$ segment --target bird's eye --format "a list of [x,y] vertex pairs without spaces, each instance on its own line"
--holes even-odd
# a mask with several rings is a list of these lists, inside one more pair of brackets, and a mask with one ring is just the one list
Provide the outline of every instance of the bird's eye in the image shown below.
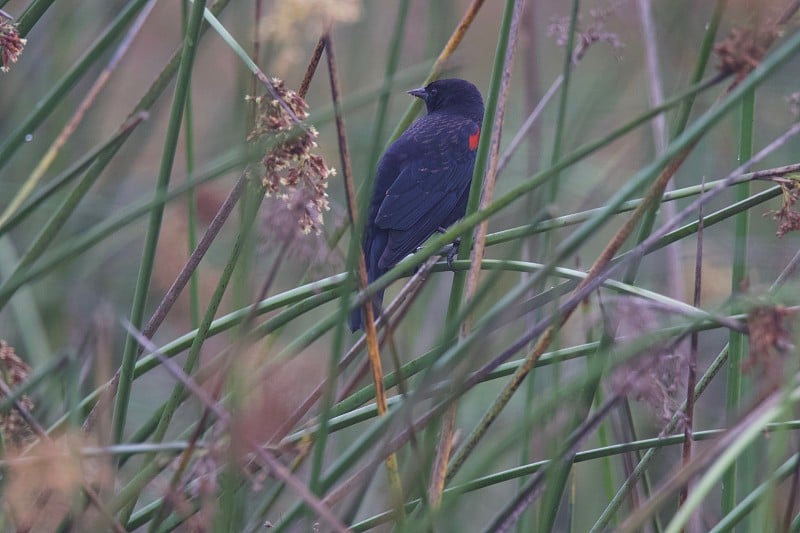
[[438,92],[438,89],[434,87],[433,87],[429,89],[428,92],[430,96],[436,96]]

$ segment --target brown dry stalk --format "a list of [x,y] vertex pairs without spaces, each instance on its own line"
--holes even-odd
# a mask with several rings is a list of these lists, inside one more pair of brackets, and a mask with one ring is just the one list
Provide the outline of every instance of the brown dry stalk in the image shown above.
[[[482,186],[479,209],[484,209],[491,203],[499,167],[500,145],[505,112],[509,90],[515,50],[525,1],[517,0],[514,5],[501,78],[496,112],[491,131],[492,133],[488,164]],[[454,435],[458,404],[454,401],[444,416],[429,488],[429,500],[434,507],[440,503],[445,484],[448,464],[454,443]],[[483,219],[475,230],[470,266],[467,274],[464,301],[469,303],[477,291],[482,261],[484,257],[488,224],[488,219]],[[462,339],[467,336],[471,328],[471,315],[461,323],[459,335]]]
[[[403,316],[421,289],[438,257],[431,257],[427,262],[423,264],[398,293],[396,297],[386,307],[376,322],[376,329],[387,322],[390,316],[395,323]],[[328,381],[324,380],[320,383],[275,432],[270,441],[283,439],[318,401]],[[344,386],[340,388],[336,399],[336,403],[349,396],[366,373],[367,360],[364,367],[359,367]],[[366,342],[366,337],[361,336],[342,358],[339,364],[339,373],[348,366],[362,350]]]
[[[376,401],[379,414],[384,414],[386,410],[385,390],[384,390],[382,370],[380,364],[379,349],[375,332],[374,317],[371,300],[367,300],[364,305],[366,338],[374,385],[376,393]],[[426,83],[438,77],[446,60],[454,53],[484,2],[484,0],[473,0],[434,64],[428,77]],[[351,225],[355,227],[357,208],[355,190],[346,168],[345,171],[345,181]],[[360,285],[362,289],[368,285],[365,263],[363,253],[359,253],[359,264],[358,272]],[[391,476],[392,465],[397,468],[395,455],[391,454],[387,459],[387,467],[390,471]],[[340,113],[337,113],[337,130]],[[442,480],[441,487],[443,487],[443,476],[439,476]],[[414,105],[421,105],[417,101]],[[330,62],[330,49],[328,55]],[[437,493],[442,493],[440,488]],[[329,40],[326,46],[330,46]],[[334,100],[334,106],[338,105]],[[399,475],[396,482],[399,483]],[[399,488],[398,484],[395,489]]]
[[[407,312],[421,289],[434,265],[439,260],[439,256],[433,256],[423,263],[417,271],[387,307],[383,310],[381,315],[376,322],[376,328],[385,324],[384,334],[380,342],[380,346],[384,345]],[[338,393],[336,401],[340,402],[350,395],[364,376],[366,369],[360,367],[351,376]],[[363,346],[364,336],[353,346],[343,360],[348,358],[353,350],[360,350]]]
[[430,73],[425,83],[432,81],[437,78],[442,71],[444,63],[456,50],[483,4],[485,0],[473,0],[451,36],[440,53],[433,65]]
[[[423,84],[426,85],[430,82],[436,80],[442,72],[446,61],[450,58],[457,48],[474,20],[485,0],[473,0],[432,66],[430,71]],[[415,116],[422,107],[422,101],[415,98],[407,111],[390,137],[390,142],[398,138],[409,125]]]
[[[335,119],[341,163],[343,168],[343,174],[349,219],[352,227],[356,227],[358,216],[357,196],[352,174],[351,162],[345,132],[345,128],[340,96],[340,91],[334,54],[332,48],[330,29],[320,38],[325,49],[329,73],[330,86],[335,114]],[[373,380],[376,388],[376,400],[379,414],[383,415],[387,409],[382,377],[382,368],[375,326],[375,318],[371,299],[366,299],[363,305],[365,317],[365,329],[368,354],[372,367]],[[368,286],[369,282],[363,252],[359,250],[357,271],[359,286],[362,290]]]
[[[682,449],[682,462],[684,466],[691,461],[693,445],[693,431],[696,379],[699,332],[694,330],[691,335],[686,388],[684,435],[684,441]],[[703,207],[701,204],[698,214],[698,220],[693,297],[693,306],[699,309],[701,302],[703,245],[704,227]],[[679,498],[679,505],[684,504],[689,494],[689,483],[681,491]],[[703,178],[703,186],[705,189],[705,182]]]
[[303,99],[306,96],[312,79],[317,67],[323,51],[325,47],[325,42],[323,37],[320,37],[313,53],[304,77],[299,88],[298,93]]
[[[492,130],[492,134],[489,158],[481,195],[479,209],[485,209],[491,203],[499,167],[500,146],[505,113],[510,86],[511,74],[522,12],[524,5],[524,0],[519,0],[515,3],[510,30],[508,46],[506,51],[496,114]],[[488,219],[483,219],[476,229],[470,265],[467,277],[465,292],[465,301],[472,300],[477,290],[482,261],[485,253],[486,238],[488,230]],[[462,325],[462,336],[466,334],[470,328],[470,321],[466,320]]]
[[[348,209],[351,226],[356,227],[358,214],[357,195],[353,179],[351,164],[345,131],[338,79],[330,29],[329,27],[322,39],[326,51],[331,93],[335,114],[335,120]],[[383,417],[387,411],[386,395],[383,380],[382,366],[376,332],[372,298],[367,298],[363,305],[368,358],[370,362],[377,406],[378,414]],[[402,510],[402,486],[396,456],[393,452],[386,459],[386,466],[394,498]],[[369,284],[364,255],[359,246],[358,253],[358,269],[359,287],[363,290]]]
[[428,492],[428,499],[433,507],[438,507],[441,501],[442,494],[447,480],[447,472],[450,459],[455,442],[455,425],[457,413],[457,403],[453,402],[443,416],[439,439],[437,443],[436,454],[432,470],[432,474]]

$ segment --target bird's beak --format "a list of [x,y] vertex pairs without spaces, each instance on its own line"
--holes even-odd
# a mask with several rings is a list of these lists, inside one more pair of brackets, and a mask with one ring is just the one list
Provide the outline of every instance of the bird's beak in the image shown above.
[[408,91],[408,94],[419,98],[425,100],[427,93],[424,87],[421,87]]

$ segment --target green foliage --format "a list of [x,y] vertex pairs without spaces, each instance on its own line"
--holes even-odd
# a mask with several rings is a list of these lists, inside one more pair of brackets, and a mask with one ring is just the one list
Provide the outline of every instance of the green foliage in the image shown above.
[[[521,1],[485,2],[386,3],[345,0],[310,2],[100,2],[36,1],[11,21],[0,12],[0,48],[6,46],[0,114],[0,456],[3,529],[260,531],[331,530],[474,531],[733,530],[796,530],[800,523],[796,413],[800,384],[793,328],[800,290],[796,275],[798,142],[796,68],[800,52],[793,1],[783,11],[754,13],[719,2],[649,2],[526,2],[529,16],[519,19]],[[335,120],[343,119],[362,219],[379,153],[418,111],[404,93],[431,75],[467,77],[483,91],[488,105],[468,214],[362,292],[354,291],[359,231],[350,228]],[[389,411],[379,417],[362,338],[344,332],[347,312],[387,287],[387,304],[378,329]],[[330,25],[343,101],[334,104],[324,54],[314,57],[314,45]],[[436,470],[440,426],[458,412],[450,461]],[[453,272],[440,257],[458,235],[465,237]],[[476,285],[470,288],[472,244],[485,246]],[[480,191],[488,168],[497,171],[493,195]],[[392,453],[397,458],[399,481],[383,465]],[[697,380],[691,391],[685,375],[696,360]],[[437,475],[445,481],[440,499],[432,493]],[[699,277],[700,293],[686,291]],[[490,234],[474,232],[486,220]]]

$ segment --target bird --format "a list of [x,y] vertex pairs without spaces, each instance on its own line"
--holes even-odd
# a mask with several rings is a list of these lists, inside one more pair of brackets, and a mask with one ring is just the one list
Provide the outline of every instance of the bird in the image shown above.
[[[417,120],[389,146],[379,161],[367,214],[362,245],[369,282],[376,280],[418,247],[435,232],[441,232],[465,215],[484,113],[482,94],[473,83],[462,79],[452,78],[436,80],[422,87],[407,92],[425,103],[427,114]],[[351,312],[348,322],[352,333],[363,328],[362,308],[358,307]],[[382,290],[375,294],[372,303],[375,316],[380,315],[383,294]],[[447,261],[452,262],[452,252]]]

